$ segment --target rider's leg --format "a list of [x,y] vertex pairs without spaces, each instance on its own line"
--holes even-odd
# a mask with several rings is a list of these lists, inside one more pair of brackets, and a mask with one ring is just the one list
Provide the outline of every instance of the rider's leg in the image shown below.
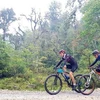
[[76,85],[76,81],[74,77],[74,74],[71,70],[69,73],[70,78],[72,79],[73,85]]
[[71,78],[73,83],[72,90],[75,90],[76,88],[76,81],[74,77],[74,73],[71,71],[69,72],[70,78]]
[[69,73],[71,80],[72,78],[73,85],[72,90],[75,90],[76,86],[76,81],[74,77],[74,73],[78,67],[77,65],[73,65],[70,72]]
[[66,72],[67,72],[66,65],[64,65],[63,69],[66,75],[69,76]]

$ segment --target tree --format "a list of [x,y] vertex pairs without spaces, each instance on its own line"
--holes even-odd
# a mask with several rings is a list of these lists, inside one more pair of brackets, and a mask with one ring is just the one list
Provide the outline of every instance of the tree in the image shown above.
[[9,65],[10,58],[7,52],[6,51],[6,46],[4,42],[0,40],[0,77],[4,76],[3,75],[3,71],[5,70],[5,67],[6,69]]
[[48,19],[50,24],[50,28],[52,31],[53,32],[57,32],[59,28],[59,24],[61,15],[61,4],[59,2],[53,1],[55,2],[51,2],[51,4],[49,8],[49,11],[46,15],[47,20]]
[[99,49],[100,48],[99,44],[100,46],[100,0],[89,0],[89,2],[87,2],[87,3],[82,10],[82,12],[84,15],[83,19],[82,20],[83,25],[84,29],[84,31],[82,31],[82,36],[84,37],[88,37],[88,42],[87,42],[93,50],[94,49],[96,48]]
[[36,30],[40,21],[41,21],[41,13],[37,13],[35,9],[33,7],[31,10],[31,14],[27,17],[26,15],[22,14],[20,15],[23,16],[29,21],[30,21],[30,24],[32,32],[34,32],[34,30]]
[[[33,7],[31,10],[31,14],[28,16],[27,16],[23,14],[20,15],[23,16],[27,19],[27,21],[31,22],[30,23],[31,29],[30,33],[32,30],[32,35],[33,41],[32,41],[35,45],[37,41],[40,37],[46,30],[43,26],[47,27],[45,26],[47,25],[46,21],[43,21],[41,15],[40,11],[39,13],[37,12],[36,11]],[[21,33],[22,31],[22,29],[20,28]]]
[[[81,28],[78,26],[80,26],[79,22],[78,22],[76,17],[77,13],[77,9],[78,11],[82,6],[84,0],[67,0],[66,3],[67,1],[66,6],[66,11],[61,15],[59,19],[60,23],[55,26],[59,25],[59,28],[57,30],[58,34],[57,35],[58,38],[56,42],[57,42],[56,45],[60,44],[59,45],[59,47],[62,48],[66,49],[68,52],[73,54],[73,57],[75,52],[74,52],[77,47],[77,45],[76,45],[78,41],[77,42],[77,37],[79,34],[78,30],[80,30],[77,28]],[[77,1],[77,6],[75,5],[76,3]]]
[[12,22],[14,22],[16,19],[15,14],[12,8],[11,9],[7,8],[8,9],[3,9],[0,13],[0,29],[4,30],[3,31],[3,40],[5,41],[6,40],[6,36],[8,36],[8,32],[7,34],[8,29]]
[[9,40],[10,44],[14,45],[15,50],[21,49],[19,48],[23,45],[25,38],[25,34],[26,34],[20,27],[19,25],[18,30],[17,32],[15,29],[16,33],[14,34],[9,34]]

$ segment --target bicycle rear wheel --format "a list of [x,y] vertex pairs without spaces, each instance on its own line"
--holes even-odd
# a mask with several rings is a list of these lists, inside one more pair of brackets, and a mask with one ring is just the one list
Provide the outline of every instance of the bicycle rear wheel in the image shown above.
[[45,81],[44,85],[46,92],[52,95],[56,95],[57,94],[61,91],[62,87],[62,82],[61,78],[57,75],[50,75],[50,77],[49,75]]
[[78,84],[80,77],[83,75],[81,74],[77,74],[79,75],[75,75],[74,77],[76,81],[76,87],[75,91],[78,93],[80,93],[78,86],[79,82]]
[[[80,93],[78,86],[79,79],[82,75],[83,74],[78,74],[74,76],[74,77],[76,81],[76,86],[75,91],[78,93]],[[70,85],[73,86],[73,83],[71,79],[70,81]]]
[[94,91],[95,87],[95,82],[93,78],[91,78],[91,80],[89,75],[85,75],[80,78],[78,83],[81,83],[79,84],[78,85],[79,91],[84,95],[89,95]]

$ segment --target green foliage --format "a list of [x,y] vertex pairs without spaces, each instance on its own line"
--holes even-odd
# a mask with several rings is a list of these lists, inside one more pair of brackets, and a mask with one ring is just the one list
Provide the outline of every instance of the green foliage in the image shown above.
[[24,74],[20,74],[16,76],[8,78],[4,78],[0,79],[1,80],[0,83],[0,89],[4,89],[15,90],[40,90],[38,91],[44,90],[44,82],[49,72],[50,74],[52,69],[48,68],[50,69],[46,69],[45,67],[45,72],[43,73],[44,68],[42,71],[42,73],[34,72],[36,71],[33,72],[29,69],[28,68]]
[[7,35],[8,37],[8,33],[7,32],[9,27],[12,22],[16,20],[15,15],[15,14],[12,8],[11,9],[7,8],[8,9],[3,9],[0,13],[0,29],[4,30],[3,31],[3,39],[5,42]]
[[9,64],[10,58],[7,52],[6,51],[6,47],[5,49],[6,46],[4,42],[0,41],[0,77],[4,76],[3,75],[3,72],[7,67]]
[[84,49],[81,57],[79,61],[79,70],[83,72],[81,73],[86,73],[89,66],[92,60],[91,57],[92,57],[91,52],[91,50],[87,49],[85,49],[85,51]]
[[[30,24],[31,28],[32,29],[22,30],[20,26],[17,33],[13,35],[9,35],[8,39],[9,40],[4,42],[0,40],[0,77],[2,78],[0,82],[0,88],[7,89],[5,88],[11,89],[15,89],[22,90],[26,89],[31,90],[43,90],[44,88],[44,82],[47,75],[53,73],[53,69],[52,68],[57,64],[60,59],[59,55],[58,57],[58,52],[61,48],[66,50],[68,54],[70,54],[75,57],[75,58],[78,62],[79,68],[78,72],[81,73],[87,73],[88,71],[87,67],[91,64],[94,59],[92,55],[91,56],[91,51],[95,49],[100,49],[100,32],[99,34],[100,28],[100,4],[99,0],[89,0],[83,8],[82,11],[83,15],[84,15],[82,20],[81,21],[77,21],[76,16],[77,9],[81,6],[82,6],[82,2],[80,2],[85,0],[83,0],[79,1],[80,0],[71,0],[69,1],[67,0],[67,5],[65,13],[61,12],[61,8],[60,3],[56,2],[55,1],[51,3],[48,13],[46,15],[45,19],[42,19],[39,13],[39,16],[36,16],[36,20],[35,17],[36,13],[34,9],[32,9],[32,13],[30,15],[28,20],[26,15],[24,15],[28,21],[30,18],[31,26]],[[15,14],[12,9],[6,9],[2,10],[0,14],[2,15],[0,19],[0,28],[3,29],[4,33],[7,33],[8,28],[11,22],[15,21]],[[77,8],[74,7],[75,3],[75,1],[78,1],[78,6]],[[71,12],[69,12],[67,8],[69,8]],[[4,24],[5,21],[8,24]],[[34,21],[31,19],[34,18]],[[8,20],[7,16],[9,16]],[[1,35],[2,36],[5,34]]]
[[50,26],[50,30],[54,32],[57,32],[59,28],[60,19],[61,11],[61,4],[59,2],[53,1],[55,2],[51,2],[51,4],[49,8],[49,13],[47,15],[48,20],[49,18]]
[[8,55],[5,51],[5,49],[1,48],[0,49],[0,70],[4,69],[8,64],[9,60],[9,56]]
[[84,7],[82,11],[83,11],[84,16],[82,22],[83,20],[83,24],[86,32],[84,33],[88,35],[89,35],[89,39],[92,40],[96,38],[98,40],[97,34],[99,37],[100,35],[99,33],[100,29],[100,16],[99,18],[100,14],[100,0],[89,0],[89,1]]
[[12,8],[11,9],[7,8],[8,9],[3,9],[0,14],[0,18],[1,16],[0,21],[0,28],[4,29],[7,28],[8,28],[9,24],[13,21],[15,21],[15,16],[14,18],[15,14]]
[[53,67],[56,63],[56,59],[57,61],[55,53],[50,50],[49,50],[45,52],[45,56],[47,57],[42,57],[41,60],[42,63],[45,64],[45,67],[50,67],[52,65]]

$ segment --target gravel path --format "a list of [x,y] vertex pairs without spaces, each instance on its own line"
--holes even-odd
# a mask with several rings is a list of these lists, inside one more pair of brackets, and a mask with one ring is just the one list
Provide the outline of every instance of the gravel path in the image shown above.
[[0,90],[0,100],[100,100],[100,89],[95,90],[91,95],[86,96],[79,93],[77,93],[74,91],[65,91],[67,92],[63,91],[65,92],[60,92],[59,94],[55,95],[49,95],[48,93],[44,92],[39,92],[41,91],[38,92],[34,91],[36,92],[32,91],[18,91],[4,90]]

